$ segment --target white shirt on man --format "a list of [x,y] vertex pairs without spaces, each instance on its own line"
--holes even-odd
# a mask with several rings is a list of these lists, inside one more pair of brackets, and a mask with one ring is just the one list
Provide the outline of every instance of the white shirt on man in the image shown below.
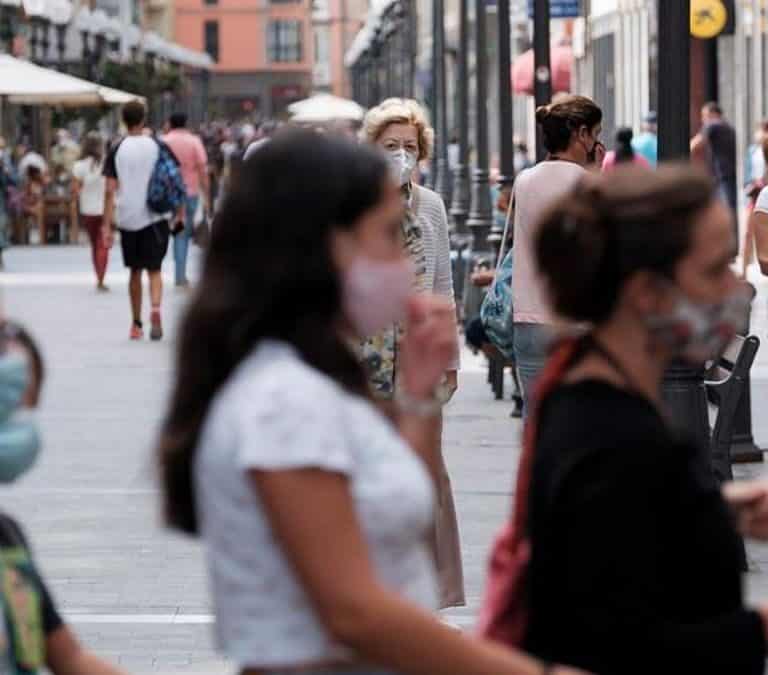
[[147,205],[148,188],[150,179],[159,155],[159,144],[151,137],[130,135],[124,138],[108,155],[104,167],[104,175],[118,180],[119,185],[116,204],[116,219],[119,229],[129,231],[139,231],[163,219],[165,215],[152,212]]

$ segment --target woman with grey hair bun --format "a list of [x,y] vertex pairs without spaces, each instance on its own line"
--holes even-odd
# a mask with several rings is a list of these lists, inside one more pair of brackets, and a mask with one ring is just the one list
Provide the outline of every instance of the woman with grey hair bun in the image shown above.
[[[392,176],[402,191],[405,207],[402,229],[403,243],[415,268],[417,291],[437,294],[454,302],[446,208],[438,194],[415,183],[413,179],[419,162],[430,156],[435,135],[428,122],[425,110],[414,100],[390,98],[368,112],[363,123],[362,135],[365,142],[378,146],[385,154],[390,164]],[[459,535],[450,481],[442,459],[442,412],[435,416],[435,452],[442,467],[438,489],[436,515],[432,543],[440,586],[440,604],[442,608],[465,605],[465,600]],[[403,326],[395,325],[361,342],[360,354],[374,392],[380,399],[392,400],[398,390],[398,344],[403,334]],[[446,373],[442,384],[435,392],[435,405],[439,408],[450,400],[457,389],[458,357]]]

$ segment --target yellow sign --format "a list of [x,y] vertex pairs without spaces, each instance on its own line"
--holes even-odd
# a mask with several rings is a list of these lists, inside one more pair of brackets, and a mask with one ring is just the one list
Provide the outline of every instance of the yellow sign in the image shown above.
[[691,35],[698,38],[707,39],[717,37],[726,27],[728,20],[728,13],[726,8],[721,0],[691,0],[690,19],[690,29]]

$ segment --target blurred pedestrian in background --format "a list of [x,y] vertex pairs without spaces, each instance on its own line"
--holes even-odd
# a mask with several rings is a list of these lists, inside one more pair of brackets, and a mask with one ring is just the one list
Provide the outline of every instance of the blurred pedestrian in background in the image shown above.
[[615,149],[607,153],[603,162],[602,167],[603,171],[609,171],[617,165],[627,163],[633,163],[646,168],[650,168],[650,165],[644,157],[636,152],[632,144],[633,136],[632,128],[624,127],[618,130],[616,134],[615,145]]
[[210,186],[208,172],[208,159],[201,138],[187,129],[188,115],[182,111],[172,114],[169,121],[170,131],[163,137],[163,141],[170,147],[179,162],[186,191],[186,199],[183,211],[183,221],[175,223],[172,232],[174,236],[173,244],[175,268],[175,283],[177,287],[188,287],[187,265],[189,246],[194,234],[196,213],[201,199],[203,204],[204,212],[208,213],[210,206]]
[[[348,674],[540,675],[544,667],[519,653],[474,640],[442,624],[432,614],[437,604],[434,570],[424,541],[433,519],[433,489],[439,473],[434,420],[441,406],[433,394],[456,355],[455,326],[450,301],[431,295],[413,295],[413,267],[401,246],[403,195],[391,180],[391,167],[373,150],[309,131],[293,131],[277,137],[245,163],[242,178],[228,196],[217,221],[201,282],[182,326],[174,391],[158,447],[166,516],[172,526],[203,537],[208,552],[219,649],[247,675],[287,673]],[[397,412],[389,420],[379,409],[351,343],[407,316],[410,326],[403,340],[402,380]]]
[[553,335],[553,318],[534,265],[533,246],[538,222],[552,203],[572,189],[585,175],[585,167],[595,162],[602,125],[602,111],[591,99],[578,96],[564,96],[556,103],[538,108],[536,115],[537,122],[541,127],[544,145],[549,154],[546,160],[518,175],[513,190],[514,225],[513,232],[514,252],[512,290],[514,313],[514,342],[515,356],[525,403],[529,401],[534,383],[543,367]]
[[657,167],[658,160],[657,112],[651,111],[644,117],[640,134],[632,140],[632,145],[636,153],[645,158],[651,167]]
[[53,168],[60,167],[70,175],[75,163],[81,157],[81,148],[73,138],[69,130],[63,128],[56,131],[56,143],[52,146],[50,155],[51,165]]
[[[393,179],[400,191],[404,205],[404,215],[400,232],[404,248],[415,269],[414,290],[421,293],[432,293],[444,298],[455,311],[447,217],[442,199],[435,192],[414,184],[412,178],[419,162],[428,158],[433,150],[434,130],[428,125],[426,113],[416,101],[394,98],[385,101],[368,112],[363,123],[364,140],[379,147],[388,159]],[[438,500],[432,545],[440,583],[441,607],[463,605],[465,601],[459,534],[450,480],[442,458],[442,419],[436,416],[436,425],[434,454],[439,462]],[[404,338],[404,326],[394,322],[373,335],[367,336],[360,346],[360,355],[375,395],[392,402],[401,383],[401,367],[399,343]],[[458,384],[459,353],[457,328],[455,358],[449,363],[437,393],[442,403],[447,403],[455,392]]]
[[717,102],[709,102],[703,106],[701,113],[702,124],[701,131],[691,140],[691,158],[707,165],[717,183],[720,196],[732,211],[735,229],[738,221],[737,208],[737,173],[736,132],[732,125],[724,119],[722,107]]
[[28,171],[29,167],[34,167],[39,171],[40,177],[44,180],[47,178],[49,169],[48,165],[43,156],[24,143],[20,143],[16,148],[17,164],[17,172],[25,184],[29,174]]
[[114,146],[106,158],[103,171],[107,181],[102,225],[104,241],[111,246],[113,238],[113,219],[119,227],[124,264],[130,271],[129,291],[132,319],[129,338],[136,341],[144,338],[142,315],[143,294],[142,277],[145,270],[148,275],[151,307],[150,320],[151,324],[150,335],[151,340],[160,340],[163,336],[161,312],[163,285],[161,270],[163,260],[167,253],[170,234],[168,219],[170,214],[155,213],[148,207],[148,187],[160,154],[160,145],[154,137],[145,133],[146,107],[137,99],[123,106],[122,115],[128,134]]
[[265,144],[277,133],[280,128],[280,124],[275,120],[267,120],[258,126],[255,138],[247,147],[244,154],[244,159],[246,160],[257,150]]
[[104,143],[100,133],[95,131],[87,134],[83,142],[82,158],[74,164],[72,170],[74,193],[78,201],[80,219],[89,236],[92,262],[97,281],[97,291],[104,292],[109,290],[104,281],[108,264],[110,243],[104,239],[102,227],[106,181],[103,175]]
[[[754,150],[749,150],[752,156],[748,162],[751,173],[750,179],[745,188],[747,199],[746,211],[747,219],[747,226],[744,239],[742,253],[742,277],[746,278],[748,270],[754,259],[755,255],[757,221],[764,218],[755,214],[758,210],[762,213],[768,212],[768,193],[763,194],[765,188],[768,183],[768,173],[766,169],[768,165],[768,133],[761,132],[755,136],[760,142],[759,151],[762,161],[757,161]],[[759,200],[760,208],[756,209]]]
[[[59,612],[33,557],[23,530],[15,519],[0,511],[0,559],[2,563],[0,590],[0,609],[2,616],[0,627],[0,671],[31,675],[49,671],[55,675],[124,675],[123,671],[103,661],[82,646]],[[33,468],[41,452],[41,436],[31,411],[39,405],[44,375],[43,358],[34,340],[21,325],[4,320],[0,324],[0,484],[11,485]]]
[[26,232],[35,228],[39,233],[39,242],[41,246],[47,244],[47,230],[45,220],[45,207],[44,200],[45,182],[44,175],[37,164],[31,163],[27,164],[23,187],[23,196],[22,201]]
[[3,253],[10,244],[11,232],[14,214],[11,199],[15,194],[17,183],[17,179],[7,147],[5,138],[0,135],[0,269],[4,267]]
[[553,310],[567,322],[589,328],[583,336],[566,340],[554,353],[542,378],[518,475],[515,522],[524,527],[531,547],[525,596],[529,614],[524,646],[542,659],[568,663],[599,673],[676,675],[680,673],[759,675],[765,670],[768,605],[749,610],[742,600],[742,545],[711,469],[709,450],[677,437],[667,425],[661,393],[662,377],[675,358],[698,366],[719,356],[746,321],[750,297],[731,270],[734,248],[730,215],[708,175],[673,166],[653,173],[627,167],[598,180],[584,180],[544,215],[533,246]]

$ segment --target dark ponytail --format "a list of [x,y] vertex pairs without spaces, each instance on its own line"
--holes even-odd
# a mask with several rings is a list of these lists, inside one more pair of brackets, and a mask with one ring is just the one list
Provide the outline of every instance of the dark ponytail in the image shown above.
[[624,127],[618,130],[616,134],[615,160],[617,164],[625,162],[632,162],[635,157],[635,152],[632,146],[633,134],[632,129]]
[[553,309],[563,318],[577,322],[599,323],[609,318],[614,311],[624,283],[636,272],[647,269],[672,279],[677,264],[690,248],[692,233],[698,214],[712,204],[715,198],[714,183],[706,173],[685,166],[672,166],[652,172],[635,167],[625,167],[597,178],[586,179],[553,207],[540,223],[535,244],[535,253],[539,269],[547,285]]
[[601,109],[590,99],[582,96],[565,96],[556,102],[540,107],[536,110],[536,121],[541,126],[544,145],[548,152],[553,154],[567,150],[573,136],[580,128],[585,126],[591,130],[601,122],[603,117]]

